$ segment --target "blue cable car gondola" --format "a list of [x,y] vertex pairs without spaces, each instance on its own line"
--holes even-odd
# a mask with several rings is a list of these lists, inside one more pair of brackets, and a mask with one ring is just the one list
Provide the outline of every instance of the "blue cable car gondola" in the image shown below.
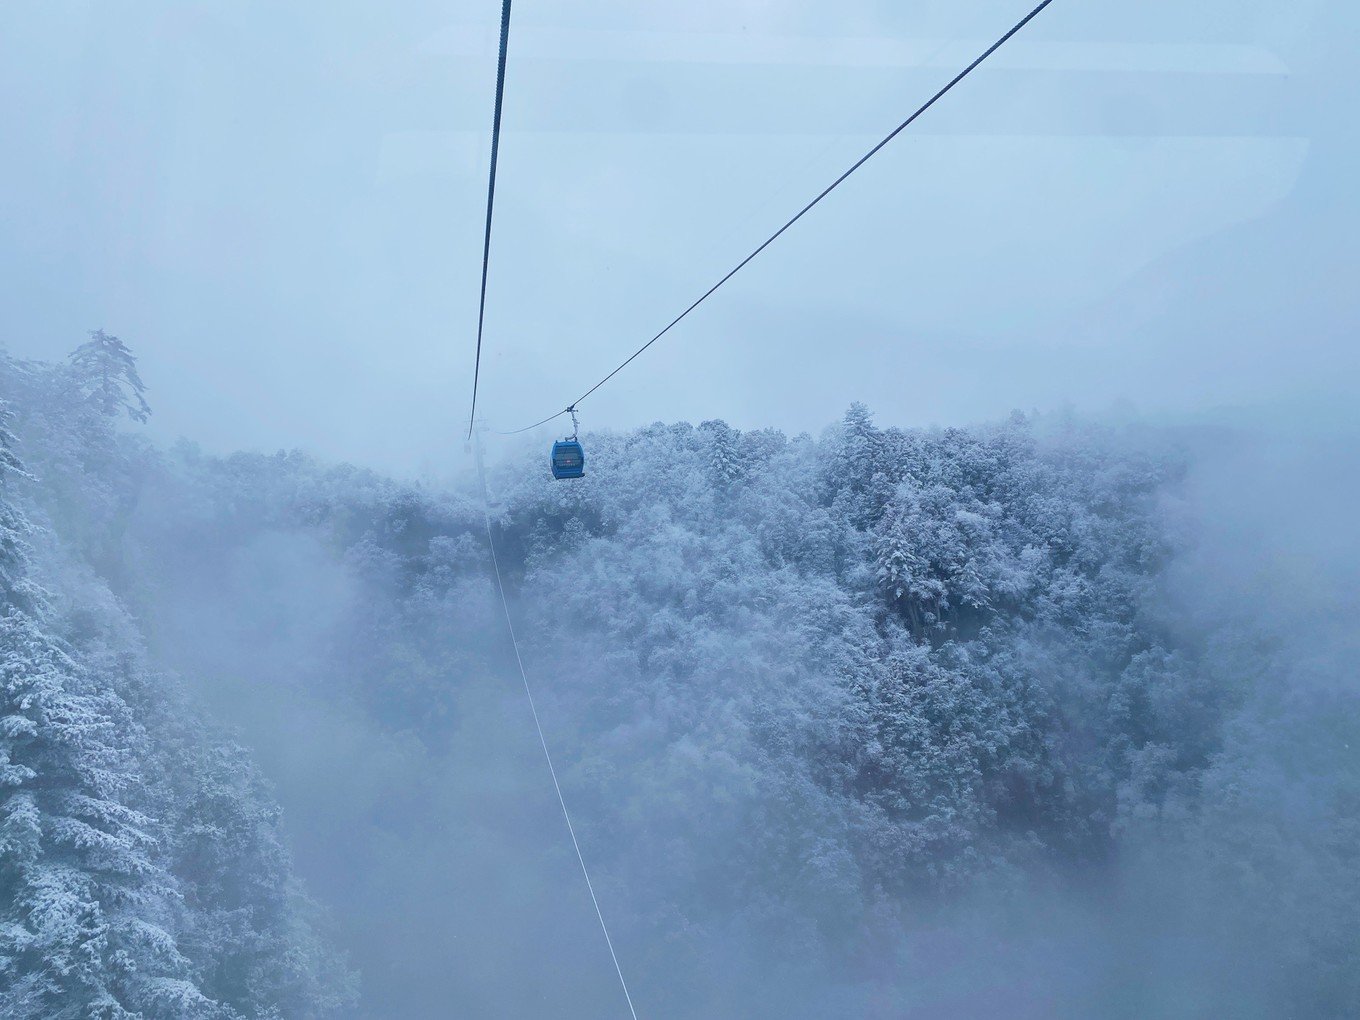
[[574,406],[568,409],[572,416],[573,424],[573,433],[570,438],[554,441],[550,462],[552,474],[555,479],[574,479],[583,477],[585,458],[583,448],[577,437],[578,430]]
[[580,443],[576,438],[554,441],[551,457],[552,474],[555,479],[571,479],[584,477],[584,452]]

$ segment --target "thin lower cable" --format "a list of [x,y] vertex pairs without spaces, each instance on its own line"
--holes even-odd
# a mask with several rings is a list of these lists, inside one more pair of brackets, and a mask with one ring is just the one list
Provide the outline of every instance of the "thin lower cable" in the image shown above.
[[517,641],[499,567],[484,483],[482,494],[485,522],[497,588],[516,659],[540,744],[548,767],[559,804],[604,937],[632,1018],[637,1020],[637,1015],[579,844],[538,715],[534,699]]

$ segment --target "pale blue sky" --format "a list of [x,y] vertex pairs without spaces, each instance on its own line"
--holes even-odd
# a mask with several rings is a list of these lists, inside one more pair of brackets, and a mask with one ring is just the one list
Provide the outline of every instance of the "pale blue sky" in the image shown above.
[[[1012,407],[1105,410],[1124,403],[1178,417],[1230,406],[1327,406],[1348,400],[1360,375],[1356,330],[1356,13],[1341,3],[1151,0],[1137,4],[1059,0],[1028,30],[667,338],[581,408],[586,428],[721,417],[740,427],[818,428],[860,398],[886,423],[953,423],[1003,415]],[[214,449],[298,447],[392,469],[441,471],[461,454],[460,422],[467,410],[498,3],[8,3],[0,13],[0,339],[19,355],[57,357],[97,326],[119,334],[141,355],[158,437],[189,436]],[[518,0],[512,34],[482,403],[492,427],[517,427],[567,403],[658,329],[1030,6],[1027,1],[594,3]]]

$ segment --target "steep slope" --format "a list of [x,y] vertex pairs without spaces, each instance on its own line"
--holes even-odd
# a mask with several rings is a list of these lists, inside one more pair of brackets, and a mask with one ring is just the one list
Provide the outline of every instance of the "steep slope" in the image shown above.
[[[313,930],[314,910],[300,893],[279,830],[278,810],[247,753],[204,720],[175,678],[150,668],[136,625],[109,587],[109,576],[119,576],[118,542],[135,488],[135,455],[112,430],[117,384],[110,382],[87,401],[79,384],[80,360],[71,374],[4,360],[0,372],[19,413],[4,407],[3,558],[3,681],[0,741],[5,796],[0,804],[0,1015],[11,1017],[263,1018],[328,1016],[352,997],[351,977]],[[8,431],[13,416],[21,438]]]

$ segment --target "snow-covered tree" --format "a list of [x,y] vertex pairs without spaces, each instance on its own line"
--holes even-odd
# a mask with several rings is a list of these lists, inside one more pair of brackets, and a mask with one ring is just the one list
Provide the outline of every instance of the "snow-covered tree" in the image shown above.
[[75,385],[87,404],[107,418],[115,417],[121,412],[136,422],[146,422],[151,412],[144,397],[145,387],[137,371],[137,360],[122,340],[101,330],[91,331],[89,340],[82,344],[71,354],[69,370]]
[[714,487],[720,491],[742,477],[746,469],[740,445],[741,434],[722,420],[704,421],[699,427],[700,432],[707,438],[708,446],[709,469]]

